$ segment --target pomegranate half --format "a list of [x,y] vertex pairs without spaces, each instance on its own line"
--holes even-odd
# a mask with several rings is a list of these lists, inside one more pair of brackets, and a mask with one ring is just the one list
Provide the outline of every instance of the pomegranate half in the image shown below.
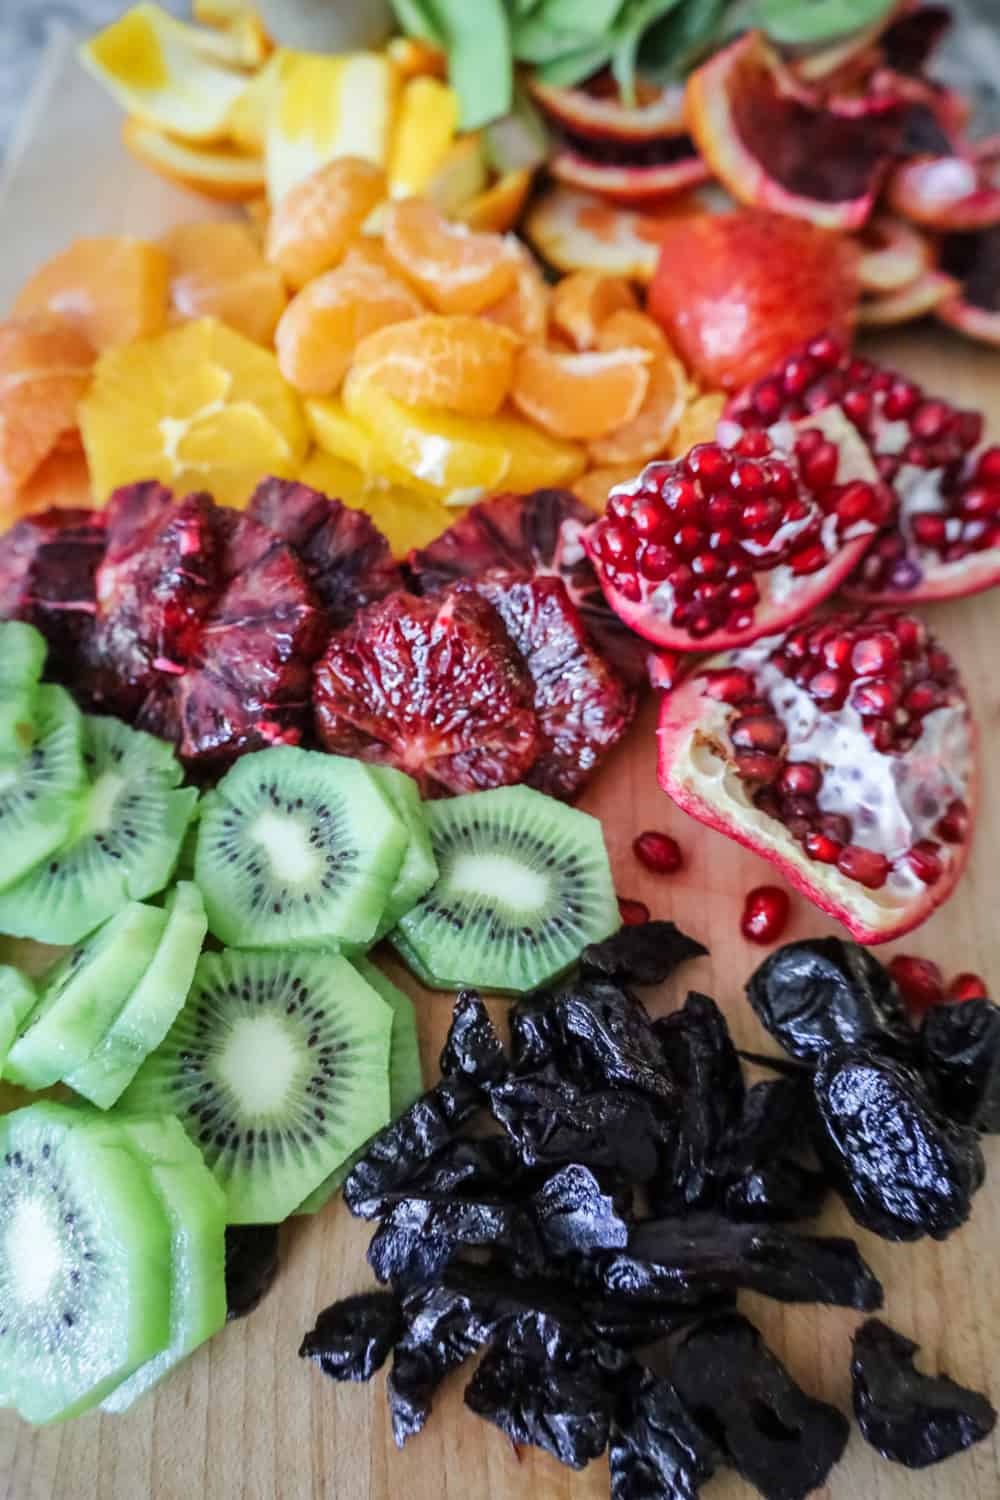
[[662,700],[658,734],[660,784],[681,809],[773,862],[792,886],[844,925],[857,941],[872,944],[894,939],[922,923],[953,891],[967,860],[974,817],[976,782],[976,731],[956,667],[919,620],[911,616],[873,611],[839,613],[714,658]]

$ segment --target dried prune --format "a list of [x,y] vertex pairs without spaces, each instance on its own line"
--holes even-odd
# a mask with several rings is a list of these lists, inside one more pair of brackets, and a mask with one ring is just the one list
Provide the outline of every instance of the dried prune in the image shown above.
[[564,1072],[576,1081],[595,1087],[623,1085],[672,1107],[677,1097],[676,1085],[666,1065],[657,1033],[639,1000],[615,984],[598,977],[586,979],[556,997],[555,1008]]
[[656,1185],[656,1204],[666,1209],[676,1203],[699,1206],[711,1198],[711,1165],[720,1143],[740,1118],[745,1090],[740,1063],[732,1043],[725,1018],[713,1000],[694,991],[688,995],[684,1007],[655,1023],[655,1030],[670,1071],[683,1085],[676,1146],[668,1173]]
[[552,995],[543,991],[519,999],[511,1006],[508,1017],[511,1042],[511,1067],[515,1073],[535,1072],[556,1059],[560,1046],[559,1028]]
[[806,1395],[764,1343],[757,1329],[739,1314],[729,1314],[698,1325],[682,1338],[671,1366],[671,1378],[685,1407],[721,1448],[728,1462],[768,1500],[799,1500],[821,1485],[845,1448],[849,1430],[848,1420],[834,1406]]
[[897,989],[889,973],[865,947],[838,938],[820,938],[789,944],[777,950],[753,973],[746,987],[748,998],[761,1023],[792,1057],[817,1062],[832,1045],[852,1045],[865,1039],[905,1049],[912,1047],[913,1031]]
[[671,1126],[657,1114],[652,1100],[625,1089],[586,1091],[562,1080],[550,1067],[537,1074],[509,1079],[491,1090],[490,1110],[508,1133],[528,1166],[579,1163],[595,1170],[607,1168],[632,1183],[648,1182],[659,1172],[661,1156],[671,1141]]
[[604,1451],[608,1439],[611,1403],[606,1374],[593,1346],[583,1342],[557,1321],[542,1314],[529,1314],[504,1326],[489,1349],[464,1394],[468,1407],[496,1425],[516,1444],[530,1444],[546,1450],[564,1464],[578,1470]]
[[815,1218],[821,1211],[830,1190],[825,1173],[808,1168],[790,1157],[777,1157],[772,1161],[749,1169],[723,1186],[720,1199],[721,1210],[731,1219],[756,1223],[780,1223]]
[[481,1316],[462,1292],[439,1286],[420,1291],[403,1302],[407,1328],[394,1349],[392,1366],[386,1383],[395,1444],[400,1448],[423,1427],[430,1413],[434,1396],[441,1383],[450,1372],[457,1368],[491,1336],[495,1323],[490,1317]]
[[507,1062],[501,1040],[478,992],[468,989],[461,992],[454,1006],[452,1021],[440,1060],[440,1068],[443,1075],[449,1077],[463,1077],[482,1087],[499,1081],[507,1072]]
[[275,1225],[229,1225],[225,1233],[225,1273],[227,1320],[238,1319],[253,1311],[271,1288],[279,1268],[279,1228]]
[[820,1210],[829,1188],[824,1172],[811,1169],[788,1154],[788,1148],[807,1138],[811,1123],[811,1090],[806,1077],[781,1078],[755,1084],[746,1094],[741,1118],[722,1141],[712,1168],[718,1183],[719,1205],[728,1217],[755,1222],[780,1222],[814,1217]]
[[653,921],[625,926],[602,943],[589,945],[581,954],[581,965],[585,973],[592,970],[620,982],[642,985],[656,985],[666,980],[681,964],[709,953],[703,945],[680,930],[671,921]]
[[986,1396],[958,1384],[946,1375],[929,1376],[916,1371],[912,1361],[920,1347],[877,1319],[869,1319],[855,1334],[851,1370],[854,1410],[864,1438],[885,1458],[910,1468],[924,1468],[965,1450],[987,1436],[995,1426],[997,1413]]
[[969,1216],[972,1197],[985,1176],[983,1159],[976,1132],[946,1120],[936,1109],[926,1085],[917,1071],[900,1061],[875,1054],[863,1045],[826,1055],[814,1076],[818,1124],[815,1143],[833,1183],[854,1218],[865,1227],[889,1240],[914,1240],[926,1235],[941,1239],[960,1226]]
[[414,1174],[399,1193],[387,1193],[383,1195],[384,1212],[400,1196],[411,1194],[424,1195],[499,1196],[502,1192],[515,1193],[528,1174],[513,1143],[504,1135],[471,1138],[454,1138],[423,1167]]
[[553,1174],[533,1196],[531,1206],[544,1247],[551,1255],[588,1254],[598,1251],[622,1248],[628,1243],[629,1226],[616,1210],[612,1196],[603,1193],[599,1182],[589,1168],[573,1163]]
[[800,1235],[776,1227],[733,1223],[718,1215],[705,1213],[680,1218],[647,1220],[637,1225],[630,1236],[626,1254],[612,1258],[603,1270],[604,1283],[610,1294],[678,1297],[693,1287],[708,1285],[718,1288],[752,1290],[780,1301],[822,1303],[870,1311],[882,1306],[883,1289],[851,1239]]
[[976,998],[961,1003],[936,1006],[927,1011],[920,1032],[921,1063],[925,1072],[932,1080],[941,1105],[951,1119],[986,1133],[1000,1132],[1000,1009],[986,998]]
[[358,1217],[373,1219],[382,1214],[385,1194],[398,1193],[441,1151],[452,1141],[458,1129],[480,1106],[480,1093],[464,1079],[444,1081],[427,1092],[406,1111],[372,1139],[344,1182],[343,1195],[349,1209]]
[[337,1381],[367,1381],[381,1368],[404,1327],[399,1300],[393,1293],[373,1292],[350,1297],[333,1304],[318,1315],[315,1328],[305,1336],[299,1350],[300,1357],[312,1359],[325,1374]]
[[514,1204],[448,1197],[410,1197],[397,1199],[372,1238],[367,1258],[379,1282],[425,1280],[435,1276],[461,1247],[474,1246],[504,1251],[524,1261],[534,1256],[538,1241],[527,1213]]
[[611,1500],[696,1500],[701,1486],[711,1477],[720,1456],[711,1440],[686,1410],[671,1383],[637,1364],[626,1370],[618,1387],[609,1440]]

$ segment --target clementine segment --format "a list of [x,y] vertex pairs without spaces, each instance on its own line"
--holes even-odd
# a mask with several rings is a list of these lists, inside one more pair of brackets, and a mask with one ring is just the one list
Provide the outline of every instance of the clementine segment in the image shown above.
[[250,229],[241,223],[206,222],[181,225],[168,232],[160,242],[171,260],[170,297],[175,318],[186,319],[213,316],[258,343],[270,346],[279,318],[288,300],[280,272],[266,262]]
[[40,267],[22,288],[14,304],[14,316],[47,311],[77,326],[93,348],[101,350],[158,332],[166,324],[170,263],[162,247],[131,236],[80,238]]
[[383,327],[417,317],[425,310],[416,294],[405,284],[373,264],[354,259],[314,279],[294,297],[278,323],[275,339],[279,368],[289,383],[305,394],[321,396],[335,392],[346,373],[357,345]]
[[638,415],[649,385],[650,352],[640,349],[623,349],[604,352],[562,353],[536,346],[527,346],[518,357],[512,395],[514,403],[523,414],[557,437],[595,440],[632,421]]
[[712,392],[698,396],[688,404],[681,416],[670,443],[669,452],[672,457],[684,456],[697,444],[715,441],[718,422],[722,419],[726,401],[725,394]]
[[391,205],[386,215],[384,239],[386,251],[438,312],[475,314],[497,301],[515,286],[519,263],[500,235],[472,233],[464,225],[448,222],[430,202],[409,197]]
[[519,246],[510,250],[517,263],[516,280],[511,290],[481,312],[481,317],[509,329],[527,342],[544,343],[548,331],[551,297],[550,290],[531,255]]
[[19,491],[12,511],[0,506],[0,528],[19,517],[53,508],[90,508],[94,504],[88,466],[82,447],[78,439],[71,447],[64,447],[61,443],[46,457]]
[[300,288],[315,276],[336,265],[374,207],[386,196],[386,176],[381,167],[358,157],[343,156],[321,166],[291,188],[275,206],[268,228],[267,255],[294,288]]
[[598,345],[598,337],[601,327],[612,315],[623,311],[636,310],[638,305],[634,291],[625,279],[583,269],[562,278],[555,287],[552,298],[552,322],[578,350],[592,349]]
[[688,397],[687,377],[683,365],[670,353],[654,357],[648,371],[648,386],[639,410],[634,416],[590,444],[590,457],[596,464],[641,464],[665,451],[685,409]]
[[355,350],[354,367],[395,398],[408,404],[441,407],[465,415],[479,417],[493,416],[505,402],[513,382],[514,360],[520,341],[510,330],[467,316],[429,315],[383,328],[364,339]]
[[49,314],[32,314],[0,323],[0,506],[13,506],[20,490],[65,436],[77,428],[79,403],[87,388],[93,363],[93,350],[81,331]]
[[595,347],[602,350],[629,347],[643,348],[655,355],[669,352],[670,345],[658,324],[646,314],[630,309],[623,309],[613,313],[600,324]]

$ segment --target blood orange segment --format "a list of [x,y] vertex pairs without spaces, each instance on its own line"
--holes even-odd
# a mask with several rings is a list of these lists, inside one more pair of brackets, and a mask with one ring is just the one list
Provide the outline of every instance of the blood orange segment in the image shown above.
[[311,395],[328,395],[339,388],[358,344],[383,327],[417,317],[425,310],[416,294],[401,281],[375,266],[353,261],[315,278],[295,296],[279,321],[275,339],[279,368],[286,379],[301,392]]
[[533,346],[523,349],[517,362],[512,398],[519,411],[557,437],[594,440],[637,418],[649,385],[650,352],[642,349],[624,349],[596,352],[565,354]]
[[552,322],[579,351],[598,347],[598,337],[601,327],[611,316],[624,310],[636,310],[638,305],[634,291],[625,279],[593,271],[577,271],[561,279],[555,287],[552,300]]
[[78,239],[38,269],[20,291],[14,305],[15,316],[47,311],[77,326],[91,345],[99,350],[159,332],[166,323],[170,266],[165,250],[150,242],[128,236]]
[[26,483],[65,435],[77,429],[78,405],[88,386],[94,357],[91,347],[81,331],[51,315],[38,313],[0,323],[0,505],[12,506],[22,485]]
[[448,222],[430,203],[417,199],[406,199],[392,205],[386,216],[384,240],[386,249],[401,270],[418,287],[434,308],[440,312],[476,314],[501,298],[515,285],[519,263],[501,236],[471,232],[463,225]]
[[532,256],[519,246],[511,251],[518,263],[514,286],[497,301],[483,310],[481,317],[509,329],[527,342],[542,343],[546,338],[549,322],[551,294]]
[[205,222],[179,225],[164,236],[160,243],[170,258],[170,296],[175,318],[186,319],[214,316],[255,342],[270,346],[279,319],[288,300],[280,273],[265,261],[249,227],[236,223]]
[[386,194],[386,176],[380,167],[360,158],[343,156],[318,168],[290,189],[275,205],[268,229],[267,255],[293,287],[299,288],[315,276],[337,264],[373,208]]
[[381,329],[365,338],[355,350],[353,367],[398,400],[408,404],[442,407],[465,416],[492,417],[505,402],[513,384],[514,362],[520,340],[510,330],[467,316],[428,315]]
[[264,193],[266,183],[263,157],[224,142],[208,146],[176,140],[154,126],[130,116],[122,124],[122,139],[128,151],[146,166],[165,178],[189,190],[219,201],[249,201]]

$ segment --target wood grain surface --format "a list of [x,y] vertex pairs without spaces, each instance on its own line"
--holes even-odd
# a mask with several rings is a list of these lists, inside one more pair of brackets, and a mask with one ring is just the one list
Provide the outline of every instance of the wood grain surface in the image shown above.
[[[399,1500],[596,1500],[609,1494],[605,1462],[575,1475],[533,1449],[516,1453],[499,1432],[464,1410],[462,1392],[468,1369],[447,1382],[426,1430],[400,1453],[393,1446],[384,1395],[384,1373],[368,1386],[336,1386],[296,1356],[300,1338],[322,1306],[372,1284],[364,1256],[370,1227],[353,1221],[338,1201],[314,1219],[285,1226],[281,1275],[270,1296],[250,1318],[227,1328],[125,1417],[90,1416],[36,1433],[8,1412],[0,1412],[0,1500]],[[744,892],[773,873],[760,860],[683,816],[656,787],[654,705],[649,702],[628,739],[602,770],[582,805],[602,818],[620,893],[644,900],[658,917],[671,917],[712,950],[651,1000],[657,1013],[669,1009],[694,985],[719,999],[740,1045],[773,1051],[742,996],[742,984],[761,955],[738,936],[738,917]],[[923,1346],[925,1364],[1000,1398],[1000,1140],[984,1143],[990,1175],[967,1226],[944,1244],[890,1245],[858,1230],[839,1207],[823,1216],[822,1231],[853,1234],[886,1287],[886,1318]],[[971,968],[1000,983],[1000,593],[925,612],[962,667],[982,733],[983,791],[971,868],[949,904],[900,947],[936,959],[948,973]],[[996,1500],[1000,1493],[1000,1439],[920,1474],[881,1461],[853,1429],[846,1457],[820,1495],[833,1500]],[[151,206],[150,178],[137,184],[89,87],[56,68],[51,81],[71,118],[90,120],[85,153],[104,152],[104,179],[145,195],[140,217],[109,195],[84,224],[63,216],[50,192],[36,241],[38,257],[77,234],[126,227],[140,234],[151,219],[202,216],[198,202],[166,193]],[[850,1410],[849,1349],[857,1313],[776,1304],[746,1296],[744,1307],[805,1388]],[[985,408],[994,435],[1000,438],[1000,357],[941,333],[923,329],[873,343],[870,348],[953,401]],[[426,1075],[432,1079],[450,1015],[449,999],[422,991],[386,953],[384,966],[417,1002]],[[650,826],[674,833],[686,853],[681,874],[657,879],[637,864],[629,848],[635,834]],[[38,187],[37,172],[52,140],[44,109],[7,192],[23,204]],[[795,895],[789,939],[837,929]],[[706,1487],[706,1500],[741,1500],[755,1492],[725,1474]],[[61,126],[62,166],[72,180],[81,150]],[[20,219],[18,258],[23,264],[33,225]],[[0,310],[8,300],[0,269]]]

